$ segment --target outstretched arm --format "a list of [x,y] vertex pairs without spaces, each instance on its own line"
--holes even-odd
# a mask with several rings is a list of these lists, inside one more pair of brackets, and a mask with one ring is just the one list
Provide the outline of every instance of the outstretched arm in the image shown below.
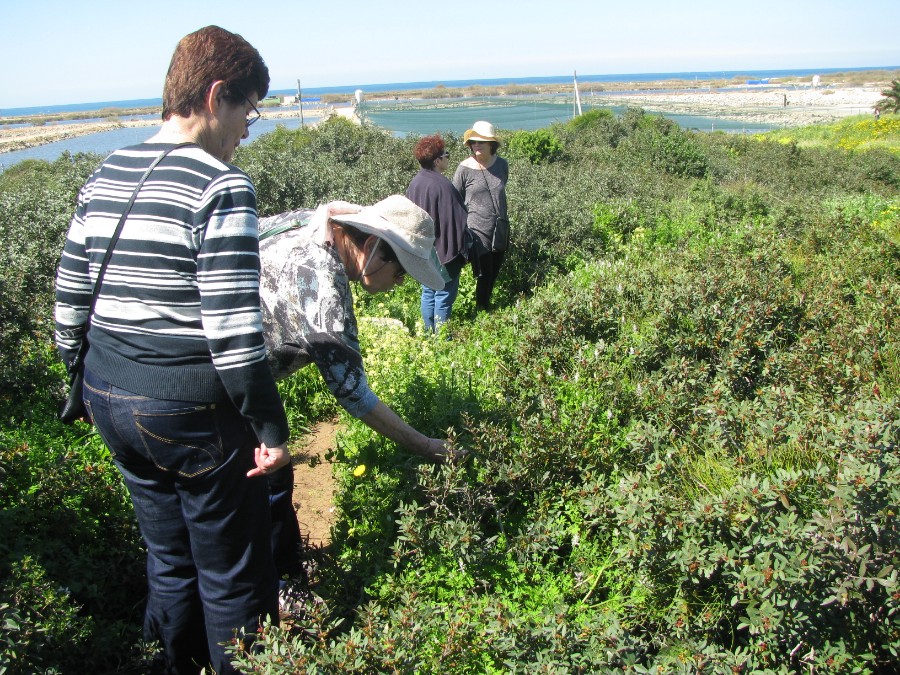
[[392,440],[412,452],[432,461],[441,462],[451,456],[456,459],[461,459],[465,453],[459,450],[452,449],[447,442],[440,439],[430,438],[419,432],[399,417],[392,409],[379,400],[371,411],[360,418],[365,424],[378,433]]

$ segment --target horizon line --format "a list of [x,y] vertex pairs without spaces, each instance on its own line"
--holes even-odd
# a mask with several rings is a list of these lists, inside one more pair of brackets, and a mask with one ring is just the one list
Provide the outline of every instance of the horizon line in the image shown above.
[[[677,79],[684,75],[705,75],[707,79],[713,79],[720,74],[724,77],[751,76],[755,73],[810,73],[817,71],[827,74],[892,70],[900,70],[900,65],[886,65],[882,66],[853,66],[818,68],[775,68],[720,70],[700,70],[661,72],[651,71],[631,73],[592,73],[577,77],[577,70],[573,70],[572,78],[621,78],[625,77],[654,78],[641,80],[646,81]],[[451,80],[418,80],[403,82],[388,82],[361,84],[310,86],[308,90],[318,93],[343,93],[348,89],[382,88],[373,91],[386,91],[385,87],[398,87],[410,89],[421,88],[434,88],[438,86],[452,86],[456,83],[493,83],[494,85],[513,84],[517,81],[559,80],[570,77],[568,74],[509,77],[467,78]],[[51,108],[77,106],[97,106],[117,107],[110,104],[120,104],[138,101],[152,101],[161,100],[161,96],[135,98],[22,106],[0,107],[0,118],[9,110],[31,110],[41,108]],[[270,88],[269,95],[276,92],[293,91],[296,87]]]

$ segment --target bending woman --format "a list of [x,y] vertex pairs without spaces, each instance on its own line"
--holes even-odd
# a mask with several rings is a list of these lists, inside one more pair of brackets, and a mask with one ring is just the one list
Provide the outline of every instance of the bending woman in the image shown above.
[[[395,195],[366,208],[338,201],[314,210],[300,210],[260,219],[261,295],[265,336],[271,369],[279,380],[314,362],[339,405],[375,431],[430,461],[442,461],[452,451],[444,440],[427,437],[406,423],[369,388],[362,358],[350,284],[356,280],[368,293],[391,291],[408,274],[427,287],[441,289],[444,283],[434,247],[433,223],[428,214],[402,195]],[[301,538],[291,500],[293,475],[290,465],[269,477],[274,525],[271,536],[280,577],[299,575]],[[308,224],[280,231],[308,219]]]

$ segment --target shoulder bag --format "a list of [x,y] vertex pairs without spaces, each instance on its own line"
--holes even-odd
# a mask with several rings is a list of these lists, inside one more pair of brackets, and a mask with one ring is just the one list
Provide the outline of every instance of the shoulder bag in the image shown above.
[[499,204],[494,201],[494,196],[486,177],[484,167],[481,172],[491,199],[492,205],[494,209],[494,226],[492,234],[491,249],[492,252],[499,252],[506,251],[509,245],[510,233],[510,225],[508,219],[500,215],[499,210]]
[[83,400],[84,360],[88,350],[87,329],[94,311],[103,277],[108,266],[113,249],[120,235],[127,217],[143,184],[153,170],[166,155],[175,150],[194,143],[183,143],[166,150],[157,157],[145,172],[139,181],[117,224],[98,272],[98,276],[93,288],[91,301],[85,323],[84,334],[78,351],[75,357],[68,365],[69,389],[68,395],[61,408],[58,418],[64,423],[69,424],[88,417]]

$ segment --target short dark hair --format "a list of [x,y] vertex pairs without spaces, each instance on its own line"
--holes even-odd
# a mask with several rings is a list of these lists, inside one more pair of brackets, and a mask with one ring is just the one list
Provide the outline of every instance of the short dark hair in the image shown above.
[[217,26],[207,26],[186,36],[179,41],[171,60],[164,84],[162,118],[165,122],[174,115],[189,117],[203,108],[208,91],[215,81],[224,81],[223,98],[231,104],[243,103],[246,97],[255,92],[260,100],[268,93],[270,79],[268,69],[259,52],[242,37]]
[[335,225],[341,228],[357,249],[362,250],[366,242],[370,237],[374,236],[382,242],[379,245],[382,258],[387,262],[399,262],[397,255],[393,248],[387,240],[374,234],[360,230],[352,225],[335,221],[330,221]]
[[445,143],[440,135],[435,134],[431,136],[426,136],[419,140],[416,145],[414,151],[414,155],[422,167],[426,169],[433,169],[435,160],[444,153]]

